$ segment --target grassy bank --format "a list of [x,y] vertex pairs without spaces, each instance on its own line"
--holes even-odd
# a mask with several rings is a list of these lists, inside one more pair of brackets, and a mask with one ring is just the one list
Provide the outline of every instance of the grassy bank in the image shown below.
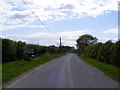
[[2,76],[2,82],[5,82],[22,73],[38,65],[43,64],[52,60],[55,58],[57,58],[63,55],[61,54],[53,54],[49,55],[51,54],[46,54],[46,55],[39,57],[34,58],[32,61],[19,61],[9,62],[2,65],[2,71],[3,69],[2,74],[3,78]]
[[81,56],[82,59],[88,63],[92,65],[107,75],[111,77],[111,78],[120,82],[120,68],[116,67],[106,64],[100,62],[96,60],[88,58],[84,56]]

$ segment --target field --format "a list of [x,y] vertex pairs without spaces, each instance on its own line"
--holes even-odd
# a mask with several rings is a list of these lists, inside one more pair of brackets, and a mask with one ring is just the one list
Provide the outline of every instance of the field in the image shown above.
[[43,64],[52,60],[61,56],[63,55],[61,54],[46,54],[43,56],[34,58],[33,60],[29,61],[19,61],[9,62],[2,65],[2,70],[3,70],[2,74],[3,78],[2,76],[2,81],[3,83],[13,78],[14,77],[15,77],[20,74],[32,68],[41,64]]
[[92,65],[107,75],[113,79],[120,82],[120,68],[106,64],[102,63],[99,61],[85,57],[86,56],[80,56],[83,60]]

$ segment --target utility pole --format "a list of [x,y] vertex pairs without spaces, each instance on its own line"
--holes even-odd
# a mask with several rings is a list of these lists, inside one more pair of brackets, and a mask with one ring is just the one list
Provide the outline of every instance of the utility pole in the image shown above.
[[60,44],[59,48],[61,48],[61,43],[62,45],[61,40],[61,36],[60,38]]

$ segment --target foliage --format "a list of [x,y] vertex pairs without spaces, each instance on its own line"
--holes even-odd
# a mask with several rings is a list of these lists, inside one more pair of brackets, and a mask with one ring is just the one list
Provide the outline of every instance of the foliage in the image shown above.
[[79,53],[83,53],[82,52],[83,51],[85,47],[90,46],[95,43],[97,42],[97,38],[92,36],[93,35],[86,34],[81,36],[76,40],[77,44],[77,46],[76,44],[77,47],[81,52]]
[[102,62],[103,63],[109,64],[112,65],[119,67],[120,67],[120,58],[118,54],[119,54],[120,46],[120,41],[119,41],[115,43],[112,43],[110,40],[105,43],[98,43],[88,47],[87,46],[83,52],[84,55],[90,58],[96,59]]
[[2,42],[2,62],[15,61],[16,59],[16,42],[12,41],[13,40],[3,39]]
[[25,57],[24,50],[28,48],[34,49],[35,53],[35,56],[42,56],[47,53],[53,54],[58,53],[60,53],[68,51],[68,49],[72,49],[73,47],[66,46],[62,46],[62,49],[58,48],[60,47],[50,46],[43,46],[32,44],[26,44],[25,42],[19,41],[17,42],[12,40],[6,39],[2,39],[2,62],[4,63],[14,61],[25,59],[23,58]]
[[[93,43],[96,42],[96,38],[95,40],[92,44],[84,46],[83,47],[83,49],[79,49],[78,47],[78,52],[76,53],[81,54],[82,54],[87,57],[98,60],[99,61],[103,63],[115,66],[120,67],[120,59],[119,55],[120,51],[120,40],[115,43],[114,43],[110,40],[109,40],[105,43],[100,42],[98,43]],[[79,44],[81,43],[78,42],[80,38],[78,40],[77,38],[77,43],[79,46],[82,46],[82,44],[80,45]],[[81,41],[84,43],[87,43],[86,42],[86,40]],[[83,44],[83,46],[84,45],[86,44]],[[93,37],[92,35],[91,37]]]
[[119,76],[120,72],[120,68],[106,64],[102,63],[101,62],[94,59],[91,59],[86,57],[82,55],[81,54],[81,58],[87,62],[88,63],[92,65],[101,71],[109,76],[115,80],[119,81],[120,83],[120,74]]
[[95,44],[91,45],[93,46],[89,46],[85,48],[83,54],[84,54],[88,57],[96,59],[96,55],[97,56],[99,52],[98,51],[100,47],[102,44],[103,43],[99,43]]

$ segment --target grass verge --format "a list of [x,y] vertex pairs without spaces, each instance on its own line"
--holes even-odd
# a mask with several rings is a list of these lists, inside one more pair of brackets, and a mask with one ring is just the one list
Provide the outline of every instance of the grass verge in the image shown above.
[[120,82],[120,68],[106,64],[100,62],[100,61],[88,58],[82,55],[83,56],[80,56],[83,60],[92,65],[104,73],[109,76],[113,79],[119,82]]
[[41,64],[47,63],[48,62],[54,59],[55,58],[57,58],[63,55],[64,54],[46,54],[46,55],[39,57],[37,57],[30,61],[21,61],[9,62],[2,65],[2,77],[3,75],[2,80],[3,83],[11,79],[24,72],[32,68]]

